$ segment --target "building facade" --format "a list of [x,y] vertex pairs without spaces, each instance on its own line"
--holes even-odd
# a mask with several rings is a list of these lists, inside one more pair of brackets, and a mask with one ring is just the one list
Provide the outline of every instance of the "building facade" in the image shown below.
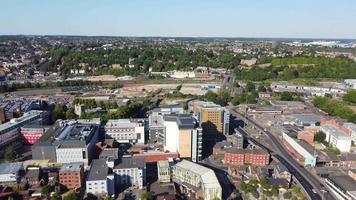
[[111,197],[115,197],[115,183],[114,174],[109,171],[111,171],[108,166],[105,159],[99,159],[97,160],[93,160],[88,176],[86,180],[86,185],[87,193],[93,194],[97,196],[106,197],[104,196],[108,195]]
[[242,165],[247,164],[259,166],[264,166],[268,165],[270,160],[270,156],[268,152],[266,152],[260,149],[244,149],[230,148],[225,151],[224,160],[225,164],[238,165]]
[[84,182],[84,170],[83,163],[68,163],[70,164],[65,164],[60,168],[59,173],[59,183],[67,188],[67,189],[71,190],[75,190],[82,187]]
[[120,143],[142,144],[146,143],[145,142],[145,120],[143,119],[120,119],[116,120],[110,120],[106,123],[105,127],[105,131],[106,135],[107,136],[115,140]]
[[158,178],[159,182],[163,182],[166,183],[171,181],[171,168],[170,164],[168,160],[163,160],[165,161],[159,161],[157,162],[157,166]]
[[135,187],[139,189],[142,189],[145,183],[146,177],[146,165],[144,159],[141,159],[129,157],[124,157],[119,159],[116,163],[113,170],[115,175],[116,184],[119,186],[126,186]]

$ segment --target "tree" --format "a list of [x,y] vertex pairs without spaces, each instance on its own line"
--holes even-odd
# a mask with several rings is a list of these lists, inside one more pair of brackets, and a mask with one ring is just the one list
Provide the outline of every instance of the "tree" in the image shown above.
[[343,100],[351,103],[356,103],[356,90],[352,90],[348,92],[343,96]]
[[262,187],[262,188],[267,189],[271,188],[270,187],[270,184],[268,179],[264,176],[260,179],[260,183]]
[[205,97],[208,101],[215,102],[217,97],[217,94],[210,90],[205,94]]
[[70,193],[66,195],[63,199],[64,200],[77,200],[78,199],[76,194],[74,192],[70,192]]
[[273,195],[274,196],[278,196],[279,192],[279,190],[277,186],[273,185],[271,189],[271,191]]
[[103,200],[112,200],[112,198],[110,196],[106,195]]
[[54,192],[53,194],[52,192],[51,199],[52,200],[61,200],[61,196],[56,192]]
[[326,137],[325,133],[324,133],[320,131],[318,132],[314,135],[314,141],[317,141],[319,143],[323,143],[325,141]]
[[152,196],[150,192],[145,192],[141,194],[140,199],[141,200],[152,200]]
[[263,85],[259,85],[258,90],[260,92],[266,92],[267,90]]
[[5,151],[5,160],[9,162],[11,162],[15,160],[17,156],[17,154],[15,150],[12,146],[8,147],[7,147]]
[[48,185],[44,185],[46,186],[43,186],[41,190],[41,194],[45,196],[49,196],[49,195],[51,191],[51,187]]
[[288,191],[284,193],[283,196],[285,199],[290,199],[292,196],[291,192]]
[[69,109],[71,110],[67,110],[65,114],[66,115],[66,119],[74,119],[75,118],[74,109]]
[[246,88],[245,86],[246,90],[246,91],[251,92],[256,90],[255,84],[252,82],[250,81],[246,83]]

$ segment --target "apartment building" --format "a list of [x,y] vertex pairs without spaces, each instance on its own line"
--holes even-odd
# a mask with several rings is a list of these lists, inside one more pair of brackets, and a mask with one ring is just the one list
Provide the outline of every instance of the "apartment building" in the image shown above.
[[258,166],[264,166],[268,165],[270,160],[270,156],[268,152],[266,152],[261,149],[244,149],[230,148],[225,151],[224,160],[225,164],[237,165],[241,165],[248,164]]
[[64,186],[68,189],[71,190],[75,190],[82,187],[84,182],[84,170],[83,163],[67,163],[62,166],[59,171],[59,183]]
[[203,104],[198,107],[197,112],[197,117],[204,134],[216,134],[220,133],[221,134],[228,135],[229,133],[229,127],[230,115],[229,111],[225,108],[215,104],[211,103],[205,103],[207,104]]
[[121,143],[142,144],[146,143],[145,142],[145,120],[143,119],[119,119],[115,120],[110,120],[106,123],[105,128],[105,132],[107,137],[114,139],[118,142]]
[[146,179],[146,164],[144,160],[144,159],[135,158],[129,157],[124,157],[117,160],[113,169],[115,176],[117,186],[124,186],[135,187],[141,189],[142,189],[145,183]]
[[98,159],[93,161],[91,164],[90,170],[86,180],[86,187],[87,193],[89,193],[98,196],[104,197],[107,195],[114,197],[115,195],[115,182],[114,175],[104,159]]
[[172,177],[173,181],[177,184],[181,186],[181,187],[185,193],[190,193],[196,197],[196,199],[202,198],[206,200],[212,200],[216,198],[222,199],[222,189],[213,170],[192,162],[185,160],[181,160],[183,161],[177,163],[173,166]]

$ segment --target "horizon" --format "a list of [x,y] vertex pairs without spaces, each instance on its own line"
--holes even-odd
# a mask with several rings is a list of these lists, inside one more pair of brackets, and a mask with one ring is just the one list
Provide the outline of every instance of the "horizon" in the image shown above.
[[104,3],[91,0],[82,0],[74,1],[66,0],[58,2],[39,0],[35,3],[21,0],[4,0],[1,5],[6,9],[0,13],[0,35],[58,35],[91,36],[132,37],[182,37],[233,38],[285,38],[308,39],[356,39],[356,28],[353,21],[356,17],[356,1],[346,0],[342,3],[331,0],[316,0],[312,1],[304,0],[293,2],[278,0],[263,1],[259,0],[252,0],[248,2],[240,0],[223,0],[219,1],[207,0],[188,1],[184,0],[152,0],[148,1],[138,0],[123,0],[119,1],[109,0]]

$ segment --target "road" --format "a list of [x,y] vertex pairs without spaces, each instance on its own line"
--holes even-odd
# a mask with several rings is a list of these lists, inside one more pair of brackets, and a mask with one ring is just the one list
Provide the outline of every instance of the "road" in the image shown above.
[[[321,187],[321,184],[317,178],[315,177],[308,171],[303,167],[301,167],[299,163],[294,159],[290,155],[278,139],[273,134],[266,130],[261,126],[249,119],[247,119],[249,124],[251,124],[257,128],[263,133],[267,135],[271,141],[274,147],[275,153],[273,150],[266,147],[254,139],[248,136],[249,134],[244,131],[243,129],[239,129],[249,140],[265,149],[269,151],[274,158],[279,161],[287,167],[295,178],[296,178],[307,193],[311,199],[320,200],[321,198],[322,192],[321,192],[324,188]],[[239,113],[232,109],[230,109],[230,113],[237,118],[243,119],[243,115]],[[334,199],[329,194],[327,200],[331,200]],[[314,187],[318,194],[313,192]],[[236,123],[233,125],[238,126],[238,124]]]

